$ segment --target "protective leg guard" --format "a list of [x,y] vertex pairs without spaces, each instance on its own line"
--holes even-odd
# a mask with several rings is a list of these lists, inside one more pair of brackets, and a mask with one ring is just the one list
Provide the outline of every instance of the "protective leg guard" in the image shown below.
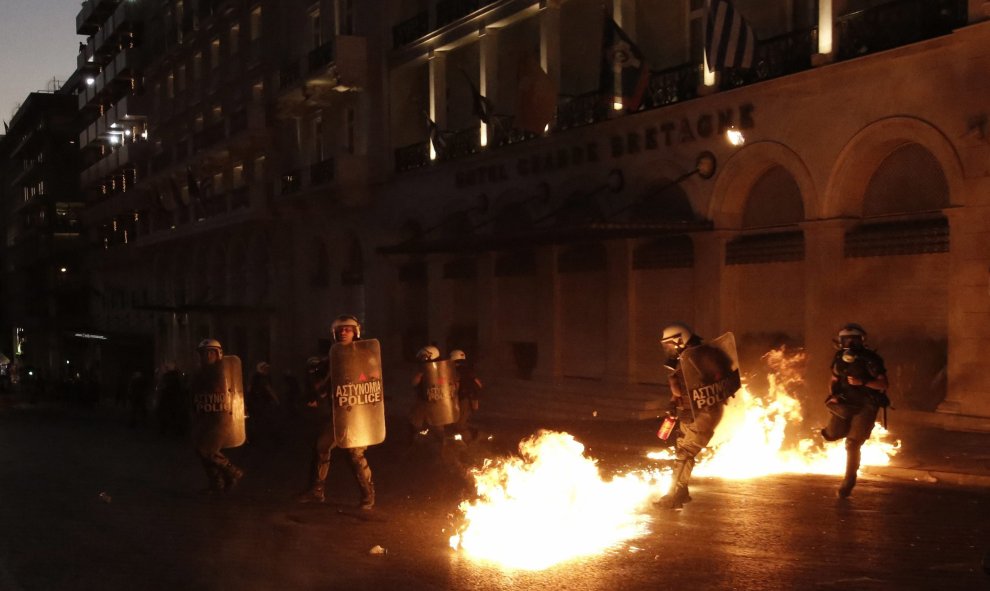
[[846,443],[847,455],[846,469],[844,478],[837,492],[839,498],[844,499],[849,497],[856,484],[858,470],[860,465],[861,453],[860,449],[862,442],[847,439]]
[[654,504],[658,507],[665,509],[678,509],[692,500],[689,493],[688,485],[694,464],[694,457],[684,457],[684,459],[677,459],[673,470],[671,487],[667,494]]
[[207,477],[208,483],[207,488],[200,491],[205,494],[211,494],[223,492],[225,485],[223,474],[219,467],[215,464],[207,459],[202,459],[201,462]]
[[238,483],[244,476],[244,471],[228,461],[222,470],[222,474],[224,485],[224,490],[228,492],[234,489]]
[[325,481],[327,479],[330,463],[328,458],[325,462],[322,457],[315,464],[314,478],[311,487],[296,500],[301,503],[322,503],[325,499]]
[[352,466],[362,494],[362,499],[360,505],[360,509],[369,510],[373,508],[375,503],[375,490],[371,471],[363,450],[356,449],[351,451]]

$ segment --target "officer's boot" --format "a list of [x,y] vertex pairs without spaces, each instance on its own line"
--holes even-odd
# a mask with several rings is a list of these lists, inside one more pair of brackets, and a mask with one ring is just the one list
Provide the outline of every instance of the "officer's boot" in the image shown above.
[[846,443],[847,453],[846,472],[837,494],[839,498],[844,499],[849,497],[856,483],[858,470],[860,465],[861,451],[860,449],[861,443],[847,439]]
[[655,503],[656,506],[663,509],[679,509],[692,500],[689,493],[688,484],[694,464],[694,458],[686,458],[676,460],[673,471],[671,487],[667,494]]
[[325,499],[325,481],[327,479],[330,463],[328,458],[325,462],[321,457],[316,463],[314,478],[311,488],[298,498],[298,502],[303,503],[322,503]]
[[370,467],[363,453],[358,453],[354,452],[352,456],[352,464],[362,495],[362,499],[359,507],[364,510],[370,510],[374,507],[375,501],[375,490]]
[[208,480],[208,486],[200,492],[204,494],[214,494],[223,492],[225,485],[223,474],[219,467],[209,460],[203,459],[202,464]]
[[224,486],[224,490],[228,492],[234,489],[238,483],[244,476],[244,471],[233,464],[228,460],[225,465],[221,466],[220,469]]

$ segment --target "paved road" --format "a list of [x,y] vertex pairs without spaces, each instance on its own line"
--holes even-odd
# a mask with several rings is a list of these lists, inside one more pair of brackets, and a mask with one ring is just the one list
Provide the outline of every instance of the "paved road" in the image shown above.
[[[0,413],[0,589],[75,590],[187,589],[191,590],[260,589],[803,589],[990,589],[990,578],[981,571],[982,556],[990,547],[990,513],[985,491],[867,478],[849,503],[834,500],[835,479],[819,477],[782,477],[746,482],[703,480],[691,489],[696,500],[680,512],[653,514],[650,534],[606,555],[537,572],[506,572],[467,559],[446,547],[457,502],[466,495],[467,483],[420,449],[409,453],[396,437],[368,452],[380,491],[379,506],[368,515],[354,508],[359,495],[344,456],[334,456],[329,503],[321,506],[295,505],[291,499],[306,485],[307,429],[299,425],[281,439],[232,452],[250,473],[233,496],[217,499],[196,495],[204,480],[193,454],[181,441],[160,438],[146,429],[129,430],[120,419],[98,412],[7,411]],[[621,454],[602,460],[604,470],[641,460]],[[389,550],[384,556],[367,553],[374,544]]]

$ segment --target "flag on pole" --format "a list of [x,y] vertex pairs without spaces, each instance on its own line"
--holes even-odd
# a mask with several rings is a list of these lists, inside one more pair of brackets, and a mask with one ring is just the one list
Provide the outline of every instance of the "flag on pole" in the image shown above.
[[605,13],[604,18],[602,63],[600,75],[600,90],[604,95],[613,97],[612,104],[616,110],[623,109],[628,112],[637,111],[642,104],[649,81],[649,69],[641,51],[609,15]]
[[749,68],[753,66],[756,38],[751,27],[728,0],[706,0],[706,54],[709,68],[713,71],[721,71],[727,68]]
[[474,83],[469,75],[464,69],[459,69],[469,86],[472,94],[473,106],[472,104],[473,112],[480,121],[486,124],[491,124],[494,113],[494,106],[491,100],[481,94],[478,88]]

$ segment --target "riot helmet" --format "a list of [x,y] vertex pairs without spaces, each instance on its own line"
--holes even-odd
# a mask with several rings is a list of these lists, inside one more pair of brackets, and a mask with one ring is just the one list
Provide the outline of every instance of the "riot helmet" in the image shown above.
[[416,355],[417,360],[422,361],[433,361],[439,359],[440,355],[439,349],[436,346],[428,345],[420,348]]
[[350,327],[353,332],[353,339],[360,339],[361,326],[356,317],[352,315],[345,314],[337,317],[333,322],[331,326],[331,331],[334,342],[341,342],[340,329],[344,327]]
[[457,349],[455,349],[450,351],[449,355],[449,359],[453,361],[462,361],[466,360],[466,355],[464,351]]
[[683,350],[687,347],[690,341],[697,338],[692,329],[684,323],[677,322],[667,325],[663,330],[661,340],[661,346],[665,355],[670,359],[678,357]]
[[840,330],[838,334],[839,348],[846,349],[863,348],[867,335],[867,333],[863,327],[856,323],[846,323]]
[[203,365],[208,365],[219,361],[223,356],[222,346],[218,340],[211,338],[205,338],[197,346],[197,350],[200,360]]

